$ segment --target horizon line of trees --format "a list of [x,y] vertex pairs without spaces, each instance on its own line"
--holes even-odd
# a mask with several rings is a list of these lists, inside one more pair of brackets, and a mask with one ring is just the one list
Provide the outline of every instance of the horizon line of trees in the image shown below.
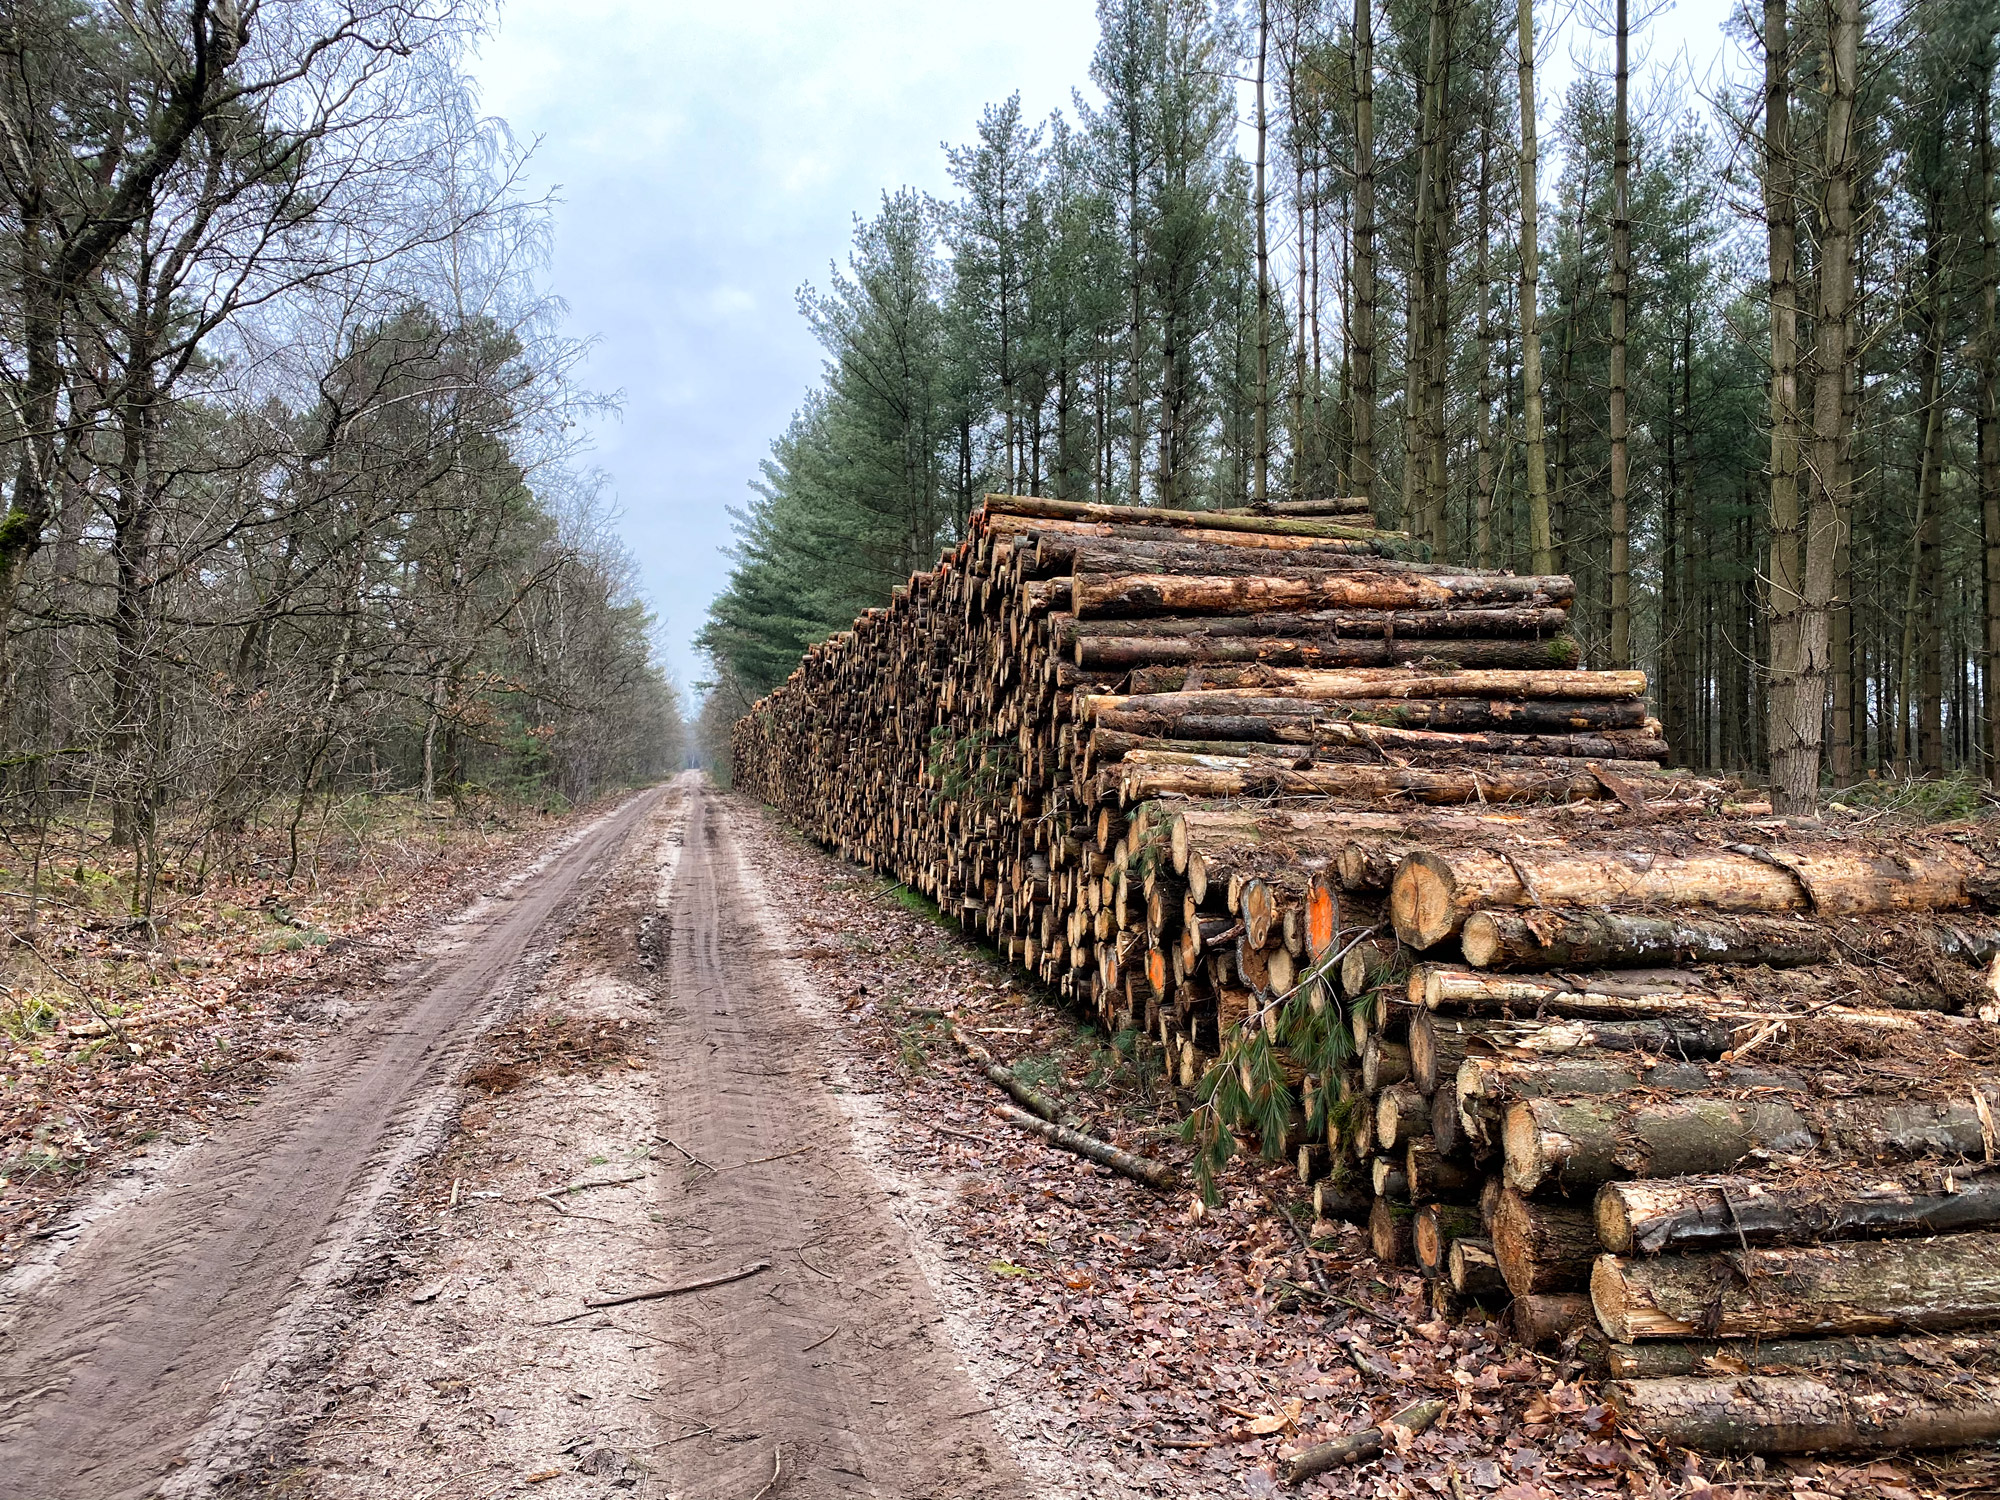
[[1240,10],[1199,0],[1102,0],[1091,78],[1102,101],[1029,122],[1015,96],[984,111],[974,142],[947,152],[954,194],[888,193],[825,288],[802,291],[801,308],[828,351],[823,378],[777,441],[738,523],[734,570],[699,639],[732,701],[747,702],[954,540],[984,490],[1197,508],[1336,493],[1368,494],[1380,520],[1467,564],[1572,574],[1589,665],[1644,667],[1679,764],[1766,774],[1785,808],[1813,806],[1823,777],[1995,772],[2000,716],[2000,421],[1991,99],[2000,11],[1977,0],[1779,0],[1744,6],[1732,24],[1764,70],[1704,101],[1673,71],[1632,67],[1651,17],[1609,0],[1580,13],[1602,55],[1543,113],[1534,0],[1257,0]]
[[41,849],[54,832],[130,851],[142,910],[167,868],[207,869],[257,828],[288,830],[296,870],[302,829],[334,800],[357,793],[409,792],[427,802],[484,793],[570,803],[671,770],[681,759],[680,713],[598,480],[579,466],[578,420],[601,402],[575,383],[583,346],[556,332],[560,307],[542,291],[550,216],[519,184],[525,152],[478,110],[463,63],[491,14],[480,0],[182,0],[137,7],[97,0],[17,0],[0,19],[0,780],[12,840]]

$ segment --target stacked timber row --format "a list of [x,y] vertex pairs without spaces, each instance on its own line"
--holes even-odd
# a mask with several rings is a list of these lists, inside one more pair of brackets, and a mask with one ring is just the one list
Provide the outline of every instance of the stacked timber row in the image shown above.
[[[1975,1411],[2000,1416],[2000,1388],[1957,1331],[2000,1324],[2000,1280],[1976,1286],[2000,1235],[1982,1216],[2000,1074],[1994,999],[1996,851],[1965,829],[1921,837],[1782,823],[1716,785],[1669,772],[1640,674],[1578,670],[1569,583],[1413,561],[1402,537],[1368,528],[1359,501],[1253,514],[1168,512],[990,496],[958,549],[806,658],[735,730],[736,777],[823,843],[914,888],[1114,1029],[1146,1037],[1169,1074],[1296,1161],[1324,1215],[1366,1220],[1379,1256],[1421,1266],[1443,1305],[1506,1308],[1529,1340],[1603,1330],[1634,1422],[1703,1447],[1946,1439],[1933,1372]],[[1812,1296],[1885,1288],[1861,1313],[1774,1312],[1805,1266],[1844,1266]],[[1828,1335],[1877,1341],[1819,1350]]]

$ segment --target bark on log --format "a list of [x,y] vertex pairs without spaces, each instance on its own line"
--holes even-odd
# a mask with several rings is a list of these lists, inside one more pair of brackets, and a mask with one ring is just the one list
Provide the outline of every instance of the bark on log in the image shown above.
[[1553,1188],[1577,1193],[1623,1177],[1668,1177],[1729,1172],[1751,1155],[1790,1156],[1822,1149],[1862,1162],[1909,1161],[1924,1158],[1983,1160],[1996,1155],[1993,1122],[2000,1119],[2000,1082],[1983,1082],[1958,1102],[1907,1101],[1877,1096],[1810,1101],[1793,1095],[1741,1100],[1695,1096],[1662,1100],[1643,1094],[1523,1100],[1508,1107],[1503,1124],[1505,1175],[1509,1185],[1526,1194]]
[[1948,1394],[1931,1395],[1898,1383],[1879,1384],[1851,1378],[1837,1383],[1805,1376],[1732,1376],[1720,1378],[1673,1378],[1614,1383],[1610,1399],[1622,1420],[1662,1446],[1714,1452],[1800,1453],[1967,1446],[2000,1438],[2000,1377],[1968,1376],[1952,1385]]
[[1567,603],[1568,579],[1469,574],[1436,575],[1343,569],[1318,572],[1248,576],[1191,576],[1156,573],[1078,575],[1073,586],[1073,611],[1079,620],[1174,615],[1232,615],[1335,608],[1396,610],[1461,608],[1493,605],[1547,607]]
[[1608,796],[1595,776],[1574,771],[1466,768],[1435,770],[1376,765],[1316,765],[1303,769],[1283,759],[1181,756],[1173,752],[1130,752],[1104,773],[1123,806],[1163,797],[1206,798],[1281,795],[1340,797],[1387,805],[1446,805],[1591,801]]
[[1464,1297],[1475,1299],[1498,1299],[1506,1294],[1506,1285],[1488,1238],[1467,1234],[1452,1241],[1447,1262],[1448,1277],[1454,1290]]
[[1510,1311],[1514,1337],[1518,1342],[1531,1348],[1561,1343],[1580,1331],[1593,1334],[1599,1331],[1587,1293],[1566,1292],[1517,1296]]
[[[1214,664],[1264,664],[1275,667],[1340,668],[1352,667],[1437,666],[1500,669],[1570,668],[1582,661],[1581,647],[1572,636],[1503,635],[1488,639],[1460,637],[1436,629],[1420,634],[1295,635],[1268,633],[1253,635],[1150,635],[1132,634],[1078,636],[1073,653],[1077,667],[1105,673]],[[1166,687],[1149,681],[1147,691],[1176,691],[1182,684]],[[1539,619],[1560,611],[1523,611]],[[1489,612],[1437,611],[1442,616]],[[1135,621],[1128,624],[1183,623],[1178,621]]]
[[1401,938],[1413,948],[1427,948],[1458,932],[1469,915],[1482,908],[1668,906],[1738,913],[1813,911],[1826,915],[1956,908],[1969,902],[1966,872],[1958,860],[1937,851],[1910,852],[1897,859],[1870,851],[1773,848],[1756,856],[1724,850],[1682,856],[1629,858],[1617,852],[1552,854],[1530,850],[1505,854],[1487,850],[1417,851],[1403,861],[1391,890],[1391,914]]
[[1411,1234],[1414,1210],[1410,1205],[1378,1196],[1372,1205],[1369,1218],[1369,1233],[1371,1250],[1376,1259],[1385,1265],[1399,1266],[1409,1264],[1412,1258]]
[[1410,1044],[1385,1040],[1378,1035],[1370,1035],[1362,1050],[1361,1076],[1363,1089],[1371,1094],[1411,1079],[1412,1051]]
[[1372,1209],[1374,1198],[1373,1194],[1349,1180],[1327,1176],[1314,1185],[1314,1205],[1316,1216],[1326,1220],[1359,1224],[1366,1222]]
[[1440,1148],[1434,1137],[1419,1137],[1410,1140],[1405,1147],[1404,1168],[1412,1198],[1419,1202],[1470,1202],[1476,1200],[1484,1178],[1470,1165],[1450,1159]]
[[1761,1341],[1725,1340],[1657,1340],[1608,1346],[1606,1363],[1610,1374],[1616,1379],[1654,1379],[1673,1376],[1787,1372],[1798,1370],[1839,1371],[1850,1366],[1901,1366],[1914,1364],[1937,1370],[1957,1363],[1970,1367],[1992,1364],[1999,1348],[1991,1334],[1933,1338],[1914,1336]]
[[1685,1095],[1711,1091],[1733,1095],[1760,1090],[1807,1091],[1811,1085],[1805,1076],[1791,1071],[1690,1062],[1660,1062],[1625,1051],[1604,1053],[1572,1053],[1554,1057],[1488,1056],[1468,1057],[1460,1064],[1453,1084],[1457,1113],[1469,1137],[1479,1144],[1499,1144],[1504,1109],[1510,1102],[1532,1098],[1556,1099],[1620,1094],[1638,1090]]
[[1375,1113],[1377,1146],[1384,1151],[1401,1151],[1411,1138],[1429,1133],[1429,1104],[1414,1087],[1407,1083],[1398,1083],[1382,1091],[1377,1098]]
[[1417,1208],[1412,1221],[1412,1245],[1418,1266],[1428,1274],[1437,1275],[1446,1273],[1446,1259],[1452,1242],[1459,1237],[1477,1235],[1482,1227],[1476,1207],[1454,1204],[1426,1203]]
[[1904,1329],[1943,1332],[2000,1321],[2000,1233],[1971,1232],[1927,1240],[1890,1240],[1741,1250],[1725,1255],[1674,1255],[1643,1259],[1601,1254],[1591,1272],[1590,1289],[1598,1319],[1614,1343],[1653,1338],[1728,1337],[1779,1338],[1826,1334],[1876,1334]]
[[1593,1263],[1601,1250],[1590,1208],[1558,1202],[1532,1202],[1511,1188],[1503,1192],[1488,1225],[1496,1255],[1510,1290],[1517,1298],[1546,1293],[1584,1291],[1589,1286]]
[[1787,967],[1826,963],[1834,952],[1828,933],[1804,921],[1752,917],[1680,919],[1626,913],[1546,911],[1475,911],[1465,919],[1460,942],[1466,961],[1476,968],[1529,969],[1616,967],[1666,967],[1684,963],[1753,964]]
[[1866,1237],[1944,1233],[2000,1226],[2000,1172],[1932,1167],[1884,1182],[1882,1171],[1855,1170],[1793,1182],[1722,1176],[1605,1183],[1595,1199],[1595,1218],[1600,1241],[1608,1251],[1621,1254],[1721,1250],[1748,1244],[1797,1244]]

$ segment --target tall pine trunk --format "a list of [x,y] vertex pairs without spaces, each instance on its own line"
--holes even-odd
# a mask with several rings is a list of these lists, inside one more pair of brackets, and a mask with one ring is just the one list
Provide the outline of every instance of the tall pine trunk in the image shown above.
[[1616,0],[1613,207],[1609,285],[1610,309],[1609,394],[1610,487],[1608,583],[1610,615],[1609,656],[1613,669],[1627,669],[1631,663],[1628,472],[1627,323],[1631,256],[1629,91],[1628,45],[1629,41],[1628,0]]
[[1996,304],[2000,304],[2000,234],[1995,225],[1995,158],[1989,100],[1995,77],[1994,44],[1990,38],[1978,101],[1981,261],[1981,329],[1979,338],[1977,428],[1978,480],[1984,563],[1982,682],[1985,751],[1988,777],[2000,785],[2000,685],[1994,678],[2000,670],[2000,318],[1996,318]]
[[1355,89],[1354,200],[1351,381],[1352,485],[1356,493],[1374,502],[1376,483],[1374,421],[1377,398],[1376,330],[1375,160],[1374,154],[1372,0],[1354,0]]
[[1555,565],[1549,497],[1542,392],[1542,350],[1537,307],[1538,271],[1538,154],[1536,128],[1533,0],[1517,0],[1519,105],[1521,122],[1519,163],[1521,228],[1519,284],[1524,462],[1533,571],[1540,576],[1552,573]]
[[1806,674],[1801,635],[1801,516],[1798,491],[1799,423],[1797,383],[1798,289],[1796,283],[1796,213],[1790,120],[1791,48],[1786,0],[1765,0],[1763,40],[1766,60],[1763,196],[1767,228],[1771,339],[1769,520],[1770,744],[1773,801],[1780,812],[1809,812],[1817,803],[1819,708],[1814,702],[1810,727],[1800,721],[1801,680]]

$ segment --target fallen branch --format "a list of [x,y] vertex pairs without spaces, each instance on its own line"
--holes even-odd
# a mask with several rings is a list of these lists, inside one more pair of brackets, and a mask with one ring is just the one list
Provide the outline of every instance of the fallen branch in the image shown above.
[[1011,1071],[1001,1065],[984,1045],[964,1032],[949,1012],[935,1007],[910,1007],[910,1013],[942,1022],[947,1038],[973,1061],[993,1083],[1000,1087],[1023,1106],[1046,1121],[1059,1122],[1061,1115],[1054,1103],[1015,1076]]
[[1408,1407],[1383,1422],[1331,1442],[1306,1449],[1291,1459],[1283,1476],[1286,1484],[1297,1485],[1306,1479],[1346,1464],[1366,1462],[1380,1456],[1387,1440],[1387,1429],[1394,1426],[1416,1435],[1426,1431],[1445,1412],[1446,1404],[1443,1400],[1426,1400]]
[[776,1486],[782,1476],[782,1445],[778,1445],[774,1450],[774,1471],[771,1480],[759,1490],[752,1500],[763,1500]]
[[607,1308],[641,1301],[661,1299],[711,1288],[740,1280],[769,1269],[769,1261],[756,1261],[735,1269],[691,1282],[599,1299],[586,1299],[584,1311],[551,1321],[539,1326],[556,1326]]
[[1178,1172],[1173,1166],[1137,1156],[1067,1126],[1049,1122],[1010,1105],[996,1104],[993,1109],[1002,1119],[1041,1136],[1055,1146],[1075,1153],[1157,1190],[1166,1191],[1178,1186]]
[[701,1167],[711,1172],[717,1171],[711,1164],[689,1152],[669,1137],[662,1135],[656,1135],[656,1139],[670,1146],[684,1157],[689,1164]]

